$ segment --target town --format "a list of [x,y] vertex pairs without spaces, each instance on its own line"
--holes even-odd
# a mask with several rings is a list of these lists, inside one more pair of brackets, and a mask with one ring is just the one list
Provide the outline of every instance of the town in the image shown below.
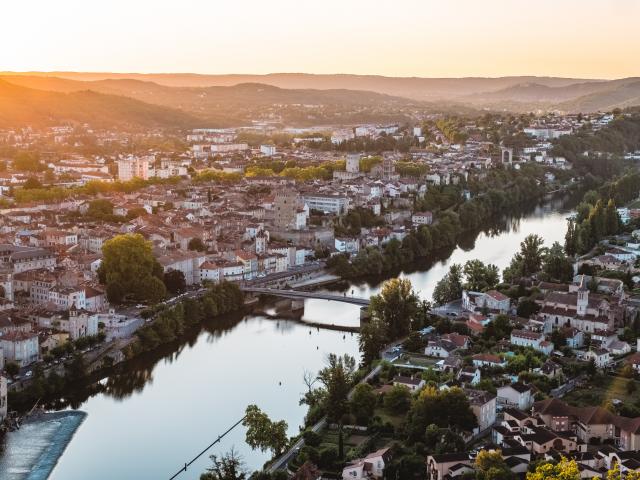
[[640,405],[636,394],[640,369],[640,203],[640,176],[634,164],[640,157],[640,117],[634,109],[601,114],[455,116],[440,114],[419,115],[410,123],[287,127],[271,112],[244,128],[203,128],[172,132],[95,129],[88,125],[0,130],[1,297],[0,316],[0,418],[10,431],[19,427],[23,413],[55,404],[59,398],[143,354],[173,341],[208,318],[249,308],[272,297],[258,292],[308,291],[344,280],[393,277],[416,262],[447,257],[463,236],[472,237],[496,221],[554,197],[570,195],[583,197],[567,220],[565,242],[546,245],[538,235],[527,235],[505,271],[477,259],[453,266],[435,286],[433,298],[420,298],[405,281],[391,280],[361,308],[360,359],[336,357],[318,376],[324,387],[310,387],[302,402],[310,409],[298,443],[276,433],[257,447],[272,451],[277,467],[271,467],[273,479],[288,471],[296,478],[466,478],[494,467],[502,478],[517,478],[544,462],[571,461],[580,478],[604,477],[615,468],[628,477],[640,467]]

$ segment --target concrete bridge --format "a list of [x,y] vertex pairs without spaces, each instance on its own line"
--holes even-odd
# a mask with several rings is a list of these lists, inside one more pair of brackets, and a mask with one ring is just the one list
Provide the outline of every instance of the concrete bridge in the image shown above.
[[252,287],[248,286],[240,287],[243,291],[248,293],[263,294],[287,298],[294,299],[303,299],[307,298],[312,299],[318,299],[348,303],[360,306],[368,306],[371,300],[367,298],[353,297],[342,295],[331,294],[320,292],[311,292],[281,289]]

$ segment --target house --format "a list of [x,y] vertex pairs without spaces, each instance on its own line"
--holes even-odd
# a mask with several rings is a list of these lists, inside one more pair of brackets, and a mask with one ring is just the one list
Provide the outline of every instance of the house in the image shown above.
[[335,237],[334,242],[335,249],[339,252],[344,253],[357,253],[359,250],[359,242],[357,238],[343,237]]
[[510,305],[510,298],[496,290],[490,290],[486,292],[476,292],[463,290],[462,303],[463,308],[471,312],[481,311],[485,309],[495,313],[505,314],[509,311]]
[[477,367],[464,367],[457,374],[456,378],[459,382],[473,386],[476,386],[481,380],[481,370]]
[[474,429],[474,434],[480,433],[492,427],[496,421],[497,403],[496,395],[481,390],[465,389],[464,392],[468,398],[471,409],[476,417],[479,426]]
[[427,478],[430,480],[442,480],[453,477],[452,472],[457,476],[460,476],[466,473],[474,473],[474,461],[467,452],[455,453],[435,454],[427,456]]
[[497,390],[498,402],[503,405],[515,407],[523,411],[527,411],[533,403],[533,394],[530,387],[519,382],[517,382],[512,384],[500,387]]
[[382,479],[383,478],[385,466],[388,464],[391,459],[390,448],[385,448],[372,453],[368,455],[363,459],[359,459],[354,461],[343,469],[342,476],[342,480]]
[[507,362],[498,356],[493,354],[476,354],[472,356],[472,362],[474,366],[479,367],[506,367]]
[[550,398],[545,400],[533,403],[532,414],[541,419],[548,428],[556,432],[573,431],[582,442],[589,443],[609,441],[622,450],[640,450],[640,417],[633,418],[616,415],[601,406],[581,407],[571,406],[556,398]]
[[448,340],[442,339],[437,340],[430,340],[425,348],[425,355],[433,357],[446,358],[448,357],[459,348],[452,342]]
[[600,368],[604,368],[611,364],[612,360],[610,352],[608,350],[600,348],[592,349],[585,352],[577,352],[577,356],[578,358],[588,362],[593,361],[596,367]]
[[514,439],[527,448],[533,455],[541,455],[550,451],[563,452],[565,453],[579,451],[586,451],[587,444],[580,441],[574,432],[560,431],[555,432],[545,427],[530,426],[514,436]]
[[546,341],[543,333],[526,330],[513,330],[511,333],[511,337],[510,341],[512,345],[524,347],[529,347],[548,355],[553,351],[553,343]]
[[638,352],[633,354],[625,359],[625,363],[631,366],[635,372],[640,373],[640,352]]
[[429,210],[424,212],[417,212],[412,215],[411,219],[414,226],[425,225],[431,225],[433,221],[433,214]]
[[37,361],[39,356],[39,343],[38,334],[31,332],[14,331],[0,335],[0,346],[3,352],[5,361],[10,361],[15,363],[22,367],[29,365]]
[[403,386],[409,389],[412,393],[416,393],[422,388],[423,388],[426,382],[423,379],[415,377],[397,376],[393,378],[392,382],[394,386]]

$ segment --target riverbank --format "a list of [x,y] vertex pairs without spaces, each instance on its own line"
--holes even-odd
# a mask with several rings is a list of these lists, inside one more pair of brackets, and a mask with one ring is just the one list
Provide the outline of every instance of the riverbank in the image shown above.
[[20,429],[7,434],[4,440],[5,446],[3,454],[0,458],[0,477],[4,480],[46,480],[50,475],[80,426],[88,415],[84,412],[78,411],[63,411],[36,415],[26,420],[22,425]]

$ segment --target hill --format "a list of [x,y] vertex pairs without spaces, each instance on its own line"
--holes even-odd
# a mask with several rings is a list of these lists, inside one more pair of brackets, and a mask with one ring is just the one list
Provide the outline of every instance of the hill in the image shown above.
[[97,127],[110,127],[119,126],[131,128],[174,127],[190,127],[200,124],[194,116],[176,110],[151,104],[129,98],[84,90],[67,93],[38,90],[16,85],[0,79],[0,127],[7,128],[24,125],[45,126],[66,123],[88,123]]
[[297,125],[327,123],[388,122],[407,121],[411,112],[418,108],[442,111],[441,107],[409,99],[367,91],[339,89],[322,90],[308,89],[285,89],[263,84],[247,83],[230,86],[198,87],[172,87],[151,82],[132,79],[111,79],[91,81],[81,81],[51,77],[22,75],[14,76],[7,75],[0,78],[22,87],[68,94],[89,90],[105,94],[131,98],[143,102],[182,111],[201,120],[201,125],[222,126],[246,124],[257,118],[281,118],[283,122]]
[[243,83],[257,83],[275,86],[285,89],[348,90],[364,90],[394,96],[399,96],[421,101],[425,100],[429,101],[450,100],[463,96],[499,90],[523,83],[535,83],[551,87],[560,87],[578,83],[588,83],[594,81],[569,78],[525,76],[498,77],[494,78],[475,77],[455,78],[391,77],[372,75],[330,74],[278,73],[262,75],[231,74],[227,75],[175,74],[99,73],[67,72],[31,72],[22,74],[0,73],[2,75],[47,76],[82,81],[96,81],[110,79],[129,79],[153,82],[164,86],[187,87],[231,86]]

